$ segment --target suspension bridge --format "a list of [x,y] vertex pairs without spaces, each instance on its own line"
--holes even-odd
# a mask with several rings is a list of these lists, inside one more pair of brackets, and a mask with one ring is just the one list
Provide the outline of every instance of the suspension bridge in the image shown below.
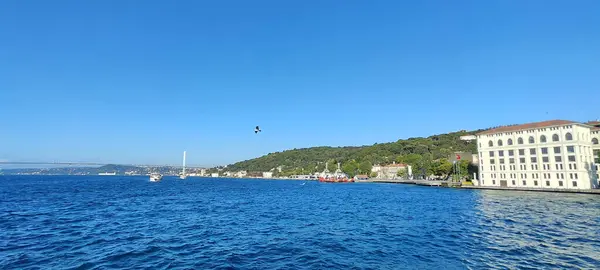
[[[14,166],[19,165],[35,166],[33,165],[48,166],[62,166],[60,165],[69,166],[98,166],[115,165],[119,166],[142,167],[165,167],[180,168],[184,165],[162,164],[123,164],[113,163],[91,162],[48,162],[26,161],[0,161],[0,165],[10,165]],[[185,168],[196,168],[201,169],[215,167],[213,166],[204,166],[186,165]]]

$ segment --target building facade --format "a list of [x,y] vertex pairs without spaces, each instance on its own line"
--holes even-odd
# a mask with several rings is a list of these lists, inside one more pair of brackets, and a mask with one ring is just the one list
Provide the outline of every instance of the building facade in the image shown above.
[[477,134],[477,139],[479,166],[479,185],[495,187],[568,189],[589,189],[598,188],[598,176],[594,156],[594,148],[598,146],[593,138],[598,135],[595,127],[577,122],[562,120],[548,121],[490,129]]
[[[371,170],[371,172],[377,173],[377,177],[375,178],[384,179],[393,179],[397,178],[398,172],[402,170],[407,170],[409,169],[410,166],[405,164],[398,164],[394,161],[393,164],[386,165],[384,166],[378,165],[374,165]],[[407,173],[408,174],[409,174],[408,170]]]

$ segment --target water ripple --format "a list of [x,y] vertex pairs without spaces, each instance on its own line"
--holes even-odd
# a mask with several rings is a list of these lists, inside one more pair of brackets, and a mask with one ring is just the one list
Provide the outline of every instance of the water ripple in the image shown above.
[[159,183],[149,183],[145,177],[30,177],[0,176],[0,269],[137,269],[141,268],[166,269],[498,269],[600,269],[600,201],[597,196],[586,195],[463,190],[380,184],[355,184],[345,185],[310,183],[303,185],[295,181],[276,181],[190,178],[184,181],[168,178]]

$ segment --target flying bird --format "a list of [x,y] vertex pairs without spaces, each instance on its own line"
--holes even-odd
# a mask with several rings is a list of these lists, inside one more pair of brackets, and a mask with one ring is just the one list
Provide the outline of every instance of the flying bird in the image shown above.
[[261,132],[261,130],[259,126],[256,126],[255,129],[255,134],[259,132]]

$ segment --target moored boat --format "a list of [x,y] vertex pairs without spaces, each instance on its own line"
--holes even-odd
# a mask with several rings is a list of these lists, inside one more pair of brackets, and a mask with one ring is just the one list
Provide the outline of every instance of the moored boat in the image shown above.
[[161,175],[163,174],[157,173],[151,173],[150,176],[150,181],[152,182],[156,182],[161,181],[163,176]]

